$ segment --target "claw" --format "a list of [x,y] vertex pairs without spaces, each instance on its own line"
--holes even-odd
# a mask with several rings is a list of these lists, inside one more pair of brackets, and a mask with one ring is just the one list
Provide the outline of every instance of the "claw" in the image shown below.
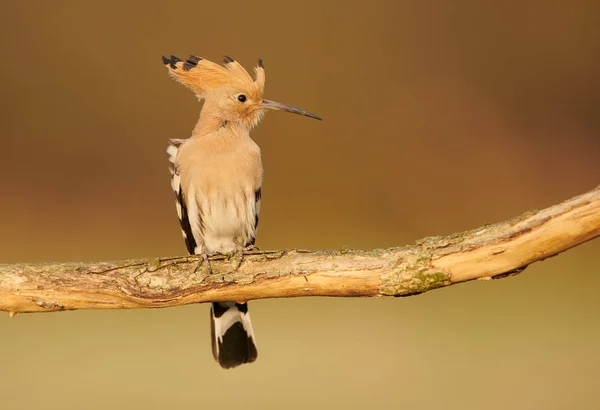
[[234,256],[238,256],[239,260],[236,266],[232,272],[232,273],[236,273],[240,268],[243,262],[244,258],[244,248],[240,247],[232,251],[227,254],[227,260],[230,261]]
[[213,273],[212,268],[210,262],[206,253],[202,253],[199,261],[193,273],[197,273],[203,263],[206,263],[207,268],[207,272],[210,276]]
[[243,262],[244,258],[244,249],[241,248],[237,250],[237,252],[239,256],[239,262],[235,269],[235,272],[237,272],[241,266]]

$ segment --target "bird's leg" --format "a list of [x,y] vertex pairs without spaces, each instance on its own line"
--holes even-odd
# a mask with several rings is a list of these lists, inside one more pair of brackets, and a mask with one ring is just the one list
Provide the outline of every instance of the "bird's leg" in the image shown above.
[[235,268],[232,273],[234,273],[238,271],[243,261],[243,254],[244,248],[242,247],[238,247],[235,249],[227,253],[227,260],[230,261],[234,256],[238,256],[239,260]]
[[196,274],[204,262],[206,265],[207,274],[211,275],[213,273],[212,268],[210,262],[208,258],[208,253],[202,248],[200,254],[199,252],[200,258],[200,259],[194,271]]
[[257,247],[253,244],[250,245],[244,248],[245,251],[259,251],[259,248]]
[[244,251],[250,251],[259,249],[257,248],[253,245],[248,245],[250,246],[242,247],[240,246],[236,248],[236,249],[228,253],[228,260],[235,256],[239,256],[239,260],[233,272],[233,273],[237,272],[240,268],[244,260]]

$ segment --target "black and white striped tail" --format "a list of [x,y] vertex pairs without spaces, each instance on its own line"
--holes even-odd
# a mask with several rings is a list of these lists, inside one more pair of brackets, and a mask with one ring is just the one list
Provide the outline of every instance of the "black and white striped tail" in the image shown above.
[[256,360],[257,356],[257,352],[256,343],[248,311],[247,304],[243,304],[231,302],[220,302],[216,303],[212,303],[211,314],[211,327],[212,349],[215,360],[224,368],[232,368],[245,363],[250,363]]

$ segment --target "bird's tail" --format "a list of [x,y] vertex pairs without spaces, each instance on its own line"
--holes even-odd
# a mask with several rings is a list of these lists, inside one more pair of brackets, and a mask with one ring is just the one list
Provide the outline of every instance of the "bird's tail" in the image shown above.
[[233,302],[219,302],[217,303],[212,303],[211,314],[211,327],[212,349],[215,360],[224,368],[231,368],[246,363],[250,363],[256,360],[257,356],[257,351],[255,338],[246,302],[242,304]]

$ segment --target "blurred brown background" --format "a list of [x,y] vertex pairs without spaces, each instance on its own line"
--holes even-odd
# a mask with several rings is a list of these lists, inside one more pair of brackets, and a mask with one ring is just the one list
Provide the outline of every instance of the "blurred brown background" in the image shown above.
[[[596,1],[370,1],[322,2],[248,1],[184,2],[3,1],[1,35],[0,262],[105,260],[185,254],[168,178],[167,139],[188,137],[200,109],[192,93],[168,78],[160,56],[197,54],[216,61],[228,53],[249,68],[262,56],[267,70],[266,96],[322,115],[324,122],[272,112],[252,135],[262,148],[265,170],[264,199],[257,245],[262,248],[372,248],[408,244],[421,237],[465,230],[559,202],[597,186],[600,173],[600,4]],[[306,409],[361,409],[374,406],[407,409],[600,409],[600,296],[600,242],[596,240],[532,267],[518,277],[492,282],[475,282],[404,299],[307,299],[255,301],[250,305],[259,345],[259,361],[232,371],[221,371],[210,355],[208,305],[157,310],[73,312],[0,317],[0,409]]]

